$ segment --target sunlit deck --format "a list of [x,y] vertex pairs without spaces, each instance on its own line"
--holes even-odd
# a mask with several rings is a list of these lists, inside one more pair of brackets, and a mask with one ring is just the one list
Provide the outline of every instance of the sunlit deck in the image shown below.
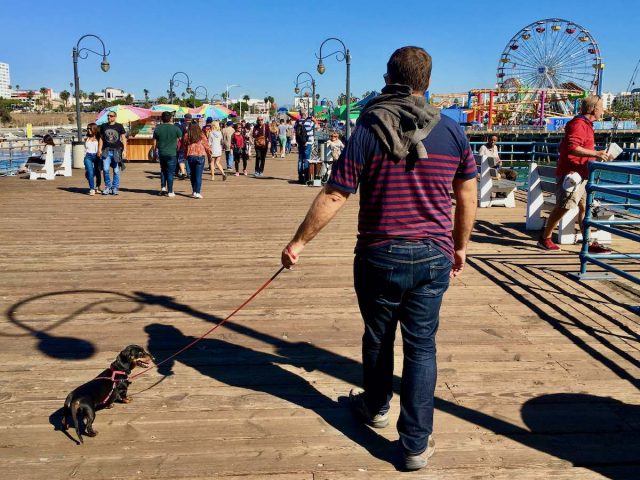
[[[191,200],[189,181],[176,181],[176,198],[158,197],[157,164],[130,164],[123,176],[120,197],[87,197],[83,171],[47,182],[0,177],[0,470],[4,479],[202,478],[292,480],[427,478],[440,479],[640,479],[640,317],[630,308],[640,305],[640,287],[625,281],[577,283],[565,275],[578,270],[577,245],[554,255],[537,250],[532,234],[524,231],[524,207],[480,209],[467,269],[446,294],[438,340],[439,369],[435,424],[437,451],[426,470],[411,474],[396,471],[397,433],[394,426],[375,432],[353,421],[344,401],[349,389],[359,383],[361,322],[352,286],[352,254],[356,229],[356,197],[307,249],[298,268],[280,275],[271,286],[224,326],[170,363],[141,377],[130,386],[134,402],[98,412],[95,426],[100,434],[79,446],[57,429],[60,408],[68,392],[106,368],[121,349],[132,342],[145,346],[160,360],[194,339],[230,313],[278,269],[280,251],[293,232],[318,190],[293,184],[295,159],[267,159],[267,178],[232,177],[226,182],[204,180],[203,200]],[[633,252],[630,242],[616,239],[616,250]],[[396,395],[391,414],[399,412]],[[397,350],[398,385],[401,365]]]

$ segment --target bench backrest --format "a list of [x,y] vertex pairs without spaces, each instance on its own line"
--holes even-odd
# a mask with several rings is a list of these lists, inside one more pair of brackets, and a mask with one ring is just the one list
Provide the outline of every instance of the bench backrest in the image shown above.
[[540,178],[540,186],[543,192],[548,193],[555,193],[556,189],[556,168],[551,166],[541,165],[537,165],[537,171]]

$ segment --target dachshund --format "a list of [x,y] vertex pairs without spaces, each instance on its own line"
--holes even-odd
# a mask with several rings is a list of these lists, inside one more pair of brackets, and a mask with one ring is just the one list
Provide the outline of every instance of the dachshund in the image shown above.
[[62,425],[66,431],[73,423],[80,443],[83,443],[80,425],[80,421],[84,415],[86,425],[85,426],[86,436],[95,437],[98,432],[93,429],[93,425],[96,410],[104,408],[112,408],[115,402],[130,403],[132,399],[127,396],[127,392],[129,384],[128,376],[135,367],[148,368],[151,362],[155,362],[154,358],[143,348],[137,345],[130,345],[121,351],[109,368],[101,372],[97,377],[73,390],[67,397],[64,404]]

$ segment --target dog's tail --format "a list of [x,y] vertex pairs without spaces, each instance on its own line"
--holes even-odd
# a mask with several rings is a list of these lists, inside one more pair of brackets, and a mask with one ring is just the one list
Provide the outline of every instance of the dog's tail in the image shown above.
[[80,408],[80,402],[77,400],[70,405],[71,415],[77,435],[80,443],[83,444],[83,440],[81,434],[80,426],[78,420],[78,411]]

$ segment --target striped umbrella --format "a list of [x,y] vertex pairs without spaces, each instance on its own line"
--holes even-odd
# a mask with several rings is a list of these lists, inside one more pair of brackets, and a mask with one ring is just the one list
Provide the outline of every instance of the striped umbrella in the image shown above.
[[127,123],[147,118],[152,115],[152,111],[148,109],[127,105],[117,105],[106,108],[99,113],[95,122],[100,125],[108,122],[108,112],[115,112],[117,115],[117,119],[118,123]]

